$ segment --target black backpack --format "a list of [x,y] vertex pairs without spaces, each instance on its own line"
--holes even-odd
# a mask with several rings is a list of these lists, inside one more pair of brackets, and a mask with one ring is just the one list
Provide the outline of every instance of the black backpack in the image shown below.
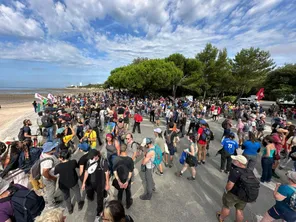
[[13,209],[14,220],[13,218],[12,221],[19,222],[33,222],[36,217],[40,215],[43,210],[45,206],[45,202],[43,197],[36,194],[35,191],[26,189],[20,189],[15,186],[13,186],[9,188],[11,195],[7,197],[0,200],[0,202],[3,202],[10,201]]
[[245,169],[238,169],[238,170],[241,174],[238,184],[238,198],[246,203],[255,202],[259,194],[260,185],[260,181],[256,178],[252,170],[251,170],[247,168]]
[[20,128],[20,130],[18,136],[18,140],[20,141],[24,141],[25,140],[24,131],[24,127]]
[[51,118],[48,116],[46,115],[41,118],[42,126],[46,128],[52,127],[53,126],[53,122]]

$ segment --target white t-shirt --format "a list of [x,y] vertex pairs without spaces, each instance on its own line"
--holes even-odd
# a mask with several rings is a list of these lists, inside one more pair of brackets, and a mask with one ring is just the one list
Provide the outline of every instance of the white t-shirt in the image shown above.
[[291,145],[290,144],[292,145],[289,147],[292,147],[296,145],[296,136],[292,136],[287,140],[287,144]]
[[[59,162],[59,160],[53,155],[49,155],[45,153],[43,153],[40,155],[40,159],[48,158],[49,157],[53,159],[53,161],[49,159],[42,162],[41,162],[40,166],[41,174],[42,175],[43,169],[48,169],[50,168],[49,174],[53,176],[57,176],[54,173],[54,168]],[[45,179],[45,178],[43,175],[42,178]]]

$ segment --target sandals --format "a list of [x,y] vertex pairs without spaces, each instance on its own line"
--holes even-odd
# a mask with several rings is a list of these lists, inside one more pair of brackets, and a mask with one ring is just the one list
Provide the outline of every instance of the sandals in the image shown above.
[[224,220],[220,219],[221,213],[222,212],[216,212],[216,216],[219,222],[224,222]]

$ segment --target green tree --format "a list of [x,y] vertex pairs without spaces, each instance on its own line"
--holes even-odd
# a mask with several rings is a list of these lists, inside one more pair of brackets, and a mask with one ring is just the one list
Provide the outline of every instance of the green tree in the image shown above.
[[249,92],[252,87],[258,86],[263,83],[266,77],[267,73],[274,69],[274,63],[270,56],[269,52],[263,51],[258,48],[254,49],[256,48],[251,47],[250,49],[243,49],[235,55],[235,57],[232,62],[232,74],[234,78],[235,82],[235,91],[239,93],[238,98],[244,94]]
[[292,100],[289,98],[293,93],[295,96],[296,92],[296,64],[286,64],[285,66],[277,68],[269,73],[264,83],[265,91],[265,93],[269,95],[272,99],[284,98],[288,100]]
[[133,64],[138,64],[144,61],[150,60],[146,57],[138,57],[134,59],[132,63]]

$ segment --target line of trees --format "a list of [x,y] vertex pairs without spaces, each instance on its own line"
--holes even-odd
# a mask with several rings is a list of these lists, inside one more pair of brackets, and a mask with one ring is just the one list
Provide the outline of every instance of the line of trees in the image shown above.
[[[211,44],[207,44],[203,50],[196,54],[195,58],[187,58],[181,54],[177,53],[171,55],[163,59],[136,58],[131,64],[112,70],[110,75],[105,83],[105,87],[113,87],[119,89],[126,89],[136,94],[143,95],[152,94],[172,95],[173,97],[190,93],[195,95],[218,97],[222,95],[236,95],[239,97],[249,93],[252,89],[256,90],[261,87],[266,88],[266,91],[272,95],[282,95],[286,93],[296,93],[296,66],[291,64],[281,68],[275,69],[275,64],[273,60],[270,56],[269,52],[256,48],[243,49],[235,55],[234,59],[230,59],[225,48],[220,50]],[[284,76],[284,82],[282,79],[282,73]]]

